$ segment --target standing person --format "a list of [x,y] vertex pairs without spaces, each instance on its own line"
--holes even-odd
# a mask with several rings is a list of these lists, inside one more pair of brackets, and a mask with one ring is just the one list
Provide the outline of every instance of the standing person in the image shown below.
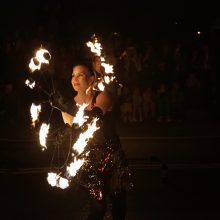
[[96,55],[92,58],[92,63],[94,73],[95,71],[95,76],[98,78],[103,77],[105,73],[104,70],[104,69],[101,64],[102,63],[101,58],[100,56]]
[[[112,112],[114,112],[115,116],[113,117],[117,117],[119,120],[120,115],[119,104],[118,93],[118,89],[121,88],[121,85],[115,81],[110,82],[112,83],[106,84],[105,85],[105,91],[106,91],[111,94],[111,103],[114,108],[113,107]],[[104,78],[107,74],[105,73],[105,69],[102,65],[102,63],[101,56],[95,55],[91,57],[92,66],[94,74],[96,79],[99,79],[95,81],[97,85],[101,80],[103,83]],[[116,118],[115,119],[116,121]]]
[[[90,213],[87,219],[90,220],[102,220],[105,215],[107,202],[106,200],[109,195],[112,203],[112,216],[114,220],[124,220],[126,217],[126,192],[132,185],[130,181],[130,174],[126,158],[122,149],[119,138],[116,133],[114,116],[112,113],[112,107],[111,95],[107,92],[94,91],[92,87],[96,80],[92,66],[84,62],[78,64],[73,67],[72,78],[71,83],[76,93],[72,100],[72,110],[77,104],[82,105],[84,102],[87,106],[83,113],[91,117],[96,116],[101,121],[100,128],[88,146],[90,151],[90,152],[87,158],[87,164],[81,168],[76,176],[76,180],[88,190],[90,197]],[[70,111],[66,110],[65,105],[59,102],[55,102],[55,106],[53,102],[52,105],[57,108],[62,112],[63,121],[71,126],[72,126],[73,116]]]

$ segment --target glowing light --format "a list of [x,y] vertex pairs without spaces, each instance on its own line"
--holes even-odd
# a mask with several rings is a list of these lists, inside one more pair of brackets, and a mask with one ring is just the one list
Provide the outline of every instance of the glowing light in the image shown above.
[[70,165],[66,167],[68,168],[66,169],[70,176],[74,177],[77,173],[77,172],[81,167],[84,163],[86,161],[83,159],[78,159],[78,161],[75,157],[74,160],[71,164],[70,162]]
[[98,82],[98,87],[100,91],[104,91],[105,87],[103,83],[104,82],[100,82],[99,84]]
[[[97,85],[98,89],[98,90],[103,91],[105,90],[106,85],[116,80],[116,77],[114,75],[113,65],[111,65],[105,62],[105,59],[102,53],[102,47],[100,43],[99,44],[98,39],[94,34],[93,38],[92,36],[93,42],[89,41],[88,43],[87,41],[87,46],[90,47],[91,52],[97,55],[101,58],[101,64],[103,68],[104,66],[104,75],[99,78],[98,77],[97,84],[94,86],[96,87]],[[106,77],[107,76],[109,77]]]
[[36,105],[32,103],[30,110],[32,119],[32,124],[35,128],[35,124],[38,119],[39,115],[39,114],[41,111],[41,105]]
[[[67,176],[67,178],[62,178],[59,174],[53,173],[48,173],[48,179],[47,177],[48,182],[51,186],[55,186],[59,187],[63,189],[68,187],[69,185],[70,180],[69,179],[70,177],[74,177],[85,162],[85,157],[88,156],[89,151],[88,151],[82,155],[79,155],[84,152],[88,142],[93,136],[94,132],[100,128],[96,126],[98,119],[99,118],[95,118],[87,125],[87,129],[79,135],[79,137],[75,143],[72,147],[73,152],[72,156],[72,160],[70,161],[69,165],[66,166],[66,171],[65,176]],[[79,109],[75,116],[73,120],[73,123],[75,123],[79,125],[80,128],[87,120],[87,119],[84,115],[84,110],[87,105],[88,104],[82,104],[84,105],[79,105]],[[76,156],[79,156],[83,158],[76,158]],[[45,144],[45,139],[42,144],[46,145]]]
[[25,83],[29,88],[33,89],[35,86],[35,81],[31,82],[29,82],[31,81],[27,79],[25,82]]
[[87,46],[90,47],[91,52],[92,52],[99,56],[101,55],[101,52],[102,48],[100,43],[98,41],[96,37],[94,40],[94,43],[90,41],[88,43],[87,41]]
[[106,74],[111,73],[113,73],[113,65],[112,65],[105,63],[100,64],[104,67],[105,71]]
[[40,141],[41,146],[43,147],[42,150],[46,150],[44,149],[47,148],[46,144],[46,140],[50,125],[48,123],[48,125],[45,123],[44,122],[41,126],[39,135]]
[[29,67],[33,73],[35,70],[40,70],[41,66],[41,63],[38,64],[38,65],[34,63],[34,59],[32,58],[29,64]]
[[53,187],[61,187],[59,188],[64,189],[68,187],[69,186],[69,182],[68,179],[62,177],[58,174],[51,172],[49,174],[48,172],[47,180],[49,184]]
[[[48,183],[53,187],[55,186],[64,189],[68,187],[70,182],[70,177],[74,177],[77,173],[79,169],[83,166],[89,153],[89,150],[85,149],[89,140],[93,137],[94,132],[100,128],[96,124],[99,118],[93,118],[91,122],[85,126],[87,126],[87,129],[79,135],[78,139],[72,147],[72,157],[69,163],[65,168],[65,175],[64,170],[58,173],[53,172],[49,172],[47,178]],[[37,52],[35,57],[31,59],[29,66],[32,72],[38,69],[39,71],[41,68],[42,63],[48,64],[51,57],[48,51],[44,49],[41,49]],[[84,104],[82,105],[78,105],[79,109],[74,118],[73,119],[72,124],[78,124],[79,128],[83,126],[88,120],[88,116],[84,116],[84,111],[88,104]],[[43,123],[40,128],[39,134],[40,144],[43,150],[47,149],[46,142],[47,137],[50,126],[49,124]],[[39,116],[39,112],[41,111],[41,106],[35,106],[33,103],[31,107],[32,120],[34,125]],[[101,44],[96,41],[94,45],[89,42],[88,43],[92,50],[99,55],[101,54]],[[34,89],[35,83],[32,84],[29,80],[26,80],[25,84]],[[66,176],[64,177],[61,176]]]
[[54,187],[55,186],[57,185],[57,181],[59,178],[59,176],[55,173],[52,172],[48,173],[48,175],[47,180],[50,185]]
[[84,110],[87,106],[89,104],[85,104],[81,105],[78,105],[79,107],[78,113],[77,111],[75,118],[74,116],[72,124],[73,123],[78,124],[80,127],[85,123],[88,118],[89,117],[84,116]]
[[40,70],[41,68],[42,63],[47,64],[49,64],[49,60],[51,59],[51,56],[48,50],[42,48],[40,49],[36,52],[36,56],[33,58],[31,58],[31,60],[29,64],[29,69],[30,67],[32,73],[33,72],[36,70]]
[[[88,129],[83,133],[81,133],[78,139],[73,146],[73,150],[78,153],[78,155],[82,153],[84,151],[87,144],[89,140],[90,139],[92,138],[94,133],[99,127],[96,126],[97,118],[96,118],[88,125]],[[77,159],[74,157],[73,162],[71,162],[69,166],[67,166],[66,170],[68,174],[72,177],[74,177],[77,173],[78,171],[84,163],[85,162],[84,158],[80,159]],[[87,153],[85,156],[89,155],[88,154],[88,151]],[[72,155],[74,156],[74,154]]]
[[109,76],[105,76],[104,79],[105,83],[109,84],[110,82],[110,77]]
[[36,58],[38,62],[43,63],[49,64],[49,60],[51,59],[51,56],[48,50],[45,49],[41,49],[37,51],[36,54]]
[[66,178],[60,177],[59,180],[58,184],[61,189],[64,189],[68,187],[69,186],[69,182]]
[[86,146],[88,141],[89,141],[89,139],[93,137],[93,133],[98,129],[100,128],[96,126],[96,121],[97,123],[98,118],[96,118],[89,124],[88,125],[88,129],[83,133],[81,133],[78,139],[74,145],[73,144],[73,149],[77,151],[80,154],[84,151],[85,147]]

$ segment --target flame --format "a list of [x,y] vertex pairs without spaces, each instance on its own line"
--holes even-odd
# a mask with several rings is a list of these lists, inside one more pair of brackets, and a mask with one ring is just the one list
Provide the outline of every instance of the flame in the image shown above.
[[105,87],[103,83],[104,82],[99,82],[98,85],[98,87],[100,91],[104,91]]
[[48,173],[48,175],[47,180],[49,184],[53,187],[55,186],[59,187],[63,189],[67,188],[69,185],[69,183],[68,179],[62,177],[58,174],[52,172]]
[[97,55],[101,58],[101,64],[104,68],[104,73],[105,71],[104,77],[103,75],[101,79],[97,84],[97,86],[100,91],[104,91],[105,90],[105,86],[110,83],[114,81],[117,78],[114,75],[113,65],[111,65],[105,62],[105,59],[103,55],[102,54],[102,48],[101,43],[99,43],[97,38],[94,34],[93,38],[92,36],[93,42],[89,41],[88,43],[87,41],[87,46],[90,47],[91,52]]
[[[63,189],[67,188],[69,185],[69,177],[75,176],[80,168],[81,168],[85,161],[85,157],[88,155],[89,151],[83,153],[88,142],[92,138],[95,131],[100,128],[96,126],[98,118],[94,118],[90,124],[88,124],[87,130],[80,134],[78,139],[73,146],[72,149],[75,154],[72,154],[72,162],[70,162],[69,166],[66,166],[66,178],[61,177],[60,174],[54,173],[52,172],[48,173],[47,181],[51,186],[55,186],[59,187]],[[41,68],[41,64],[44,63],[49,64],[50,54],[47,50],[41,49],[37,52],[35,57],[31,59],[29,66],[32,72],[38,69],[39,71]],[[84,115],[84,110],[88,104],[82,104],[84,105],[79,105],[79,109],[76,115],[73,119],[72,123],[78,124],[80,128],[87,121],[88,117]],[[46,144],[46,140],[48,133],[50,125],[45,123],[44,122],[41,126],[39,134],[40,142],[43,151],[47,148]],[[32,103],[31,110],[33,124],[35,127],[35,121],[38,119],[39,113],[41,110],[41,106],[36,106]],[[92,41],[87,44],[97,55],[101,55],[102,46],[97,41],[93,45]],[[34,88],[35,82],[32,83],[28,80],[24,83],[30,87],[30,88]],[[80,155],[82,158],[76,158],[76,155]],[[45,56],[46,52],[48,55],[48,60]]]
[[38,119],[39,115],[39,114],[41,111],[41,105],[35,105],[33,102],[30,109],[32,120],[32,124],[35,128],[35,124]]
[[98,129],[100,128],[96,126],[96,121],[97,123],[98,118],[96,118],[89,124],[88,125],[88,129],[83,133],[81,133],[78,139],[74,145],[73,144],[73,149],[77,151],[80,154],[84,151],[85,147],[86,146],[88,141],[89,141],[89,139],[93,137],[93,133]]
[[[80,134],[79,138],[78,139],[73,146],[72,149],[75,154],[74,153],[72,155],[72,161],[66,168],[66,174],[67,178],[66,178],[62,178],[59,174],[53,173],[48,173],[47,181],[51,186],[55,186],[59,187],[63,189],[68,187],[69,186],[69,182],[70,180],[68,178],[73,177],[74,177],[85,162],[85,156],[87,156],[89,152],[84,153],[82,160],[81,158],[79,159],[74,156],[76,155],[74,154],[80,155],[84,151],[86,146],[88,142],[93,136],[94,132],[100,128],[96,126],[98,119],[99,118],[95,118],[87,125],[87,130]],[[78,105],[79,109],[75,116],[73,120],[73,123],[77,123],[80,127],[87,121],[87,117],[84,116],[84,110],[87,105],[88,104],[84,104],[82,105]],[[45,139],[42,138],[42,145],[46,147],[45,143]]]
[[29,88],[33,89],[35,86],[35,81],[31,82],[29,82],[31,81],[27,79],[25,82],[25,83]]
[[86,161],[83,159],[78,159],[78,160],[74,158],[74,161],[71,163],[70,164],[67,168],[68,169],[66,169],[70,176],[74,177],[75,176],[77,172],[84,163]]
[[[29,69],[30,67],[32,73],[33,72],[36,70],[40,70],[41,68],[42,63],[49,64],[49,60],[51,59],[51,56],[48,50],[42,48],[40,49],[36,52],[36,56],[33,58],[31,58],[31,60],[29,64]],[[48,54],[48,58],[46,60],[45,55]],[[34,61],[35,58],[38,63],[37,65]]]
[[84,104],[82,105],[78,105],[79,107],[78,113],[77,111],[75,118],[74,116],[72,123],[76,123],[77,124],[81,127],[86,121],[88,117],[84,116],[84,110],[87,106],[89,104]]
[[45,123],[44,122],[41,126],[40,131],[39,138],[40,136],[40,143],[42,146],[43,147],[42,150],[46,150],[44,149],[47,148],[46,144],[46,140],[50,125],[48,123],[48,125]]
[[[89,140],[90,139],[92,138],[94,133],[99,127],[96,126],[96,121],[97,123],[98,118],[95,118],[88,126],[87,130],[83,133],[81,133],[78,139],[73,146],[73,150],[80,154],[84,151],[87,144]],[[69,166],[66,169],[67,173],[72,177],[74,177],[77,173],[78,171],[84,163],[85,162],[84,158],[82,159],[78,159],[74,158],[73,162],[71,162]]]
[[68,179],[61,177],[60,176],[58,184],[61,189],[64,189],[68,187],[69,186],[69,182]]
[[113,65],[111,65],[107,63],[102,63],[101,65],[104,67],[105,71],[106,74],[111,73],[113,73]]
[[[36,58],[40,64],[41,63],[49,64],[50,56],[51,58],[49,51],[45,49],[41,49],[37,51],[36,54]],[[46,54],[50,55],[49,56],[49,58],[47,59],[43,56]]]
[[29,67],[33,73],[35,70],[40,70],[41,66],[41,64],[40,62],[37,66],[34,62],[34,60],[32,57],[31,60],[29,64]]
[[88,43],[87,41],[87,46],[90,47],[91,52],[92,52],[99,56],[101,55],[101,51],[102,49],[101,45],[98,41],[96,37],[94,40],[95,42],[94,43],[90,41]]
[[111,80],[112,79],[108,76],[104,76],[104,79],[105,83],[109,84]]
[[55,186],[57,185],[57,180],[59,179],[59,175],[58,175],[55,173],[52,172],[48,173],[48,175],[47,180],[50,185],[54,187]]

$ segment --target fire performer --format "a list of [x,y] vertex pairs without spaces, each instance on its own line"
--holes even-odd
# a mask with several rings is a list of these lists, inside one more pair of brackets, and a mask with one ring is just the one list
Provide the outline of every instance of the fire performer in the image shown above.
[[91,63],[85,62],[79,62],[73,68],[71,83],[73,88],[76,92],[76,94],[71,101],[71,108],[67,105],[63,103],[62,98],[52,97],[51,105],[61,111],[64,123],[73,127],[73,115],[77,105],[87,104],[87,106],[83,113],[89,117],[98,117],[100,129],[96,132],[94,136],[87,146],[87,150],[89,153],[84,154],[86,163],[81,167],[75,178],[77,182],[88,190],[91,202],[89,215],[87,219],[103,220],[107,206],[107,197],[109,196],[112,203],[112,215],[113,219],[124,220],[126,216],[126,191],[132,187],[130,179],[130,173],[125,155],[121,146],[119,138],[116,133],[115,124],[116,120],[112,111],[112,101],[110,92],[93,90],[93,86],[96,82],[96,78]]

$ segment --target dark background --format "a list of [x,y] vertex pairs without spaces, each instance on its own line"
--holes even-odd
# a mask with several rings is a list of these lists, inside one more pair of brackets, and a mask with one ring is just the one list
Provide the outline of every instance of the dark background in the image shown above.
[[107,32],[114,31],[131,35],[137,38],[149,37],[157,37],[162,39],[167,37],[178,38],[192,37],[197,30],[203,31],[207,34],[215,25],[216,20],[219,18],[219,11],[215,1],[182,1],[133,1],[69,1],[47,0],[31,1],[24,0],[20,1],[9,1],[1,3],[1,30],[13,31],[17,28],[24,32],[26,28],[30,28],[33,32],[39,24],[47,26],[49,22],[53,19],[62,23],[62,30],[66,35],[65,25],[72,24],[72,28],[79,32]]
[[[188,48],[208,44],[211,50],[212,60],[210,75],[214,75],[214,81],[207,81],[208,86],[200,93],[195,96],[203,104],[195,109],[189,106],[182,121],[161,122],[153,121],[119,123],[118,128],[123,147],[130,163],[135,187],[128,195],[128,220],[154,220],[158,219],[189,220],[216,220],[220,218],[219,209],[219,171],[220,166],[219,153],[219,109],[220,31],[220,15],[217,1],[177,1],[89,1],[74,1],[42,0],[30,1],[23,0],[0,2],[0,62],[1,66],[0,81],[1,114],[0,123],[0,219],[83,219],[88,211],[88,202],[84,193],[73,187],[63,191],[49,186],[46,180],[47,173],[51,167],[51,159],[54,148],[42,153],[37,140],[37,134],[30,125],[29,108],[34,96],[30,90],[24,86],[24,80],[27,76],[29,59],[33,56],[33,52],[41,44],[48,46],[52,54],[58,61],[64,46],[64,59],[59,63],[65,63],[65,60],[77,56],[74,52],[68,54],[68,49],[73,50],[70,45],[74,44],[74,51],[79,52],[78,47],[86,42],[93,33],[99,34],[105,39],[115,33],[121,34],[124,43],[126,38],[130,38],[142,46],[144,41],[151,41],[158,48],[164,43],[174,45],[179,42]],[[55,119],[61,118],[58,112],[54,111]],[[64,70],[70,75],[72,66]],[[46,106],[44,112],[49,113],[50,107]],[[214,96],[210,95],[213,88],[215,89]],[[122,52],[127,47],[123,44]],[[197,31],[201,31],[201,35],[197,35]],[[44,117],[49,118],[46,113]]]

